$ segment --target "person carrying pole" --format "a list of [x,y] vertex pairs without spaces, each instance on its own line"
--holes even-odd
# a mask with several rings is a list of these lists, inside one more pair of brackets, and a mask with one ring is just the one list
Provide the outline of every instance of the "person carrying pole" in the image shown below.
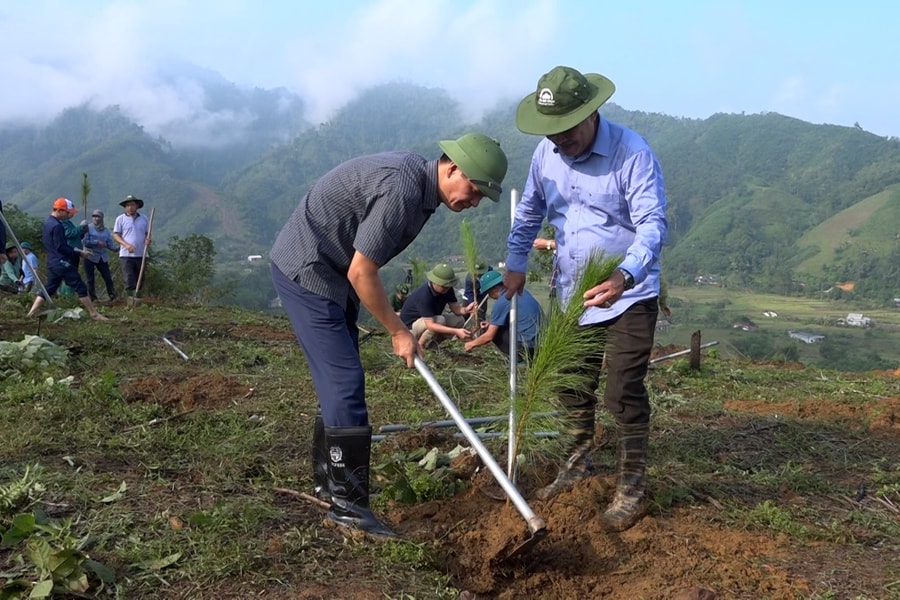
[[133,298],[136,294],[137,287],[146,248],[151,244],[149,219],[138,211],[144,207],[144,200],[129,194],[120,204],[126,211],[116,218],[113,229],[113,238],[119,246],[119,260],[124,282],[124,291],[126,298]]

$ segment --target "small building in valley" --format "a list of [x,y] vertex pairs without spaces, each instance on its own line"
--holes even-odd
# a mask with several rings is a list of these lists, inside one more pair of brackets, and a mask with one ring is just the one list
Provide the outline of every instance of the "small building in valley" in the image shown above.
[[863,313],[849,313],[846,318],[839,320],[839,324],[856,327],[868,327],[872,325],[871,318],[864,316]]
[[808,344],[812,344],[817,343],[824,340],[825,336],[802,331],[797,331],[789,330],[788,334],[790,338],[798,340]]

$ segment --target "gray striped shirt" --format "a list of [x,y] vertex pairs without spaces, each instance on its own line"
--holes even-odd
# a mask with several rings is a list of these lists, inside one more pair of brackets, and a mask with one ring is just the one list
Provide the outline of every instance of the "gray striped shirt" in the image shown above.
[[354,251],[358,251],[381,267],[403,251],[415,238],[440,204],[437,181],[437,160],[429,161],[416,154],[408,152],[389,152],[355,158],[339,165],[319,179],[305,195],[278,235],[269,256],[282,273],[309,291],[346,307],[349,296],[357,304],[358,299],[346,277]]

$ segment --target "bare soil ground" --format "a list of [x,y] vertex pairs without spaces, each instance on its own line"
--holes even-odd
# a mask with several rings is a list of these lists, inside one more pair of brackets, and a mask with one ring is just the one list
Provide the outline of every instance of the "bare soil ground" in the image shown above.
[[[694,489],[697,498],[661,512],[654,511],[626,533],[610,533],[601,527],[600,516],[615,490],[613,443],[600,439],[594,463],[601,465],[601,473],[549,502],[529,500],[532,509],[547,522],[548,536],[522,555],[506,561],[507,552],[530,537],[524,522],[485,468],[470,469],[471,487],[451,498],[414,505],[392,503],[383,517],[406,539],[437,546],[444,569],[462,592],[461,598],[603,598],[627,600],[646,598],[708,599],[717,598],[792,598],[825,597],[813,590],[826,572],[837,590],[876,589],[892,584],[899,556],[876,547],[853,547],[853,569],[842,568],[848,550],[844,545],[821,542],[799,542],[786,535],[737,528],[724,517],[723,505],[729,498],[714,498]],[[738,398],[724,402],[725,412],[718,419],[695,424],[707,428],[724,428],[737,433],[732,438],[733,447],[720,447],[721,461],[740,452],[748,433],[764,446],[769,432],[756,416],[767,419],[775,415],[868,432],[870,436],[894,442],[900,438],[900,397],[888,397],[858,405],[822,400],[804,402],[799,399],[776,402]],[[127,401],[156,402],[181,411],[197,409],[225,409],[248,393],[237,381],[216,373],[188,373],[175,376],[136,379],[122,388]],[[533,498],[534,490],[554,479],[556,466],[548,460],[529,464],[520,473],[518,484],[525,498]],[[451,447],[457,443],[441,432],[407,432],[390,442],[396,447]],[[232,332],[241,339],[291,340],[289,333],[257,326]],[[363,561],[354,561],[342,568],[342,578],[365,582],[375,577]],[[336,590],[318,583],[296,589],[296,598],[334,598]],[[342,598],[371,598],[381,596],[375,581],[340,592]],[[837,499],[812,499],[784,490],[787,501],[802,503],[828,502],[828,512],[842,509]],[[292,506],[310,519],[322,519],[322,512],[312,507]],[[657,348],[654,357],[667,355],[685,348],[674,346]],[[279,552],[277,534],[270,544],[273,555]],[[853,480],[854,472],[831,474]],[[461,364],[478,360],[468,356],[459,356]],[[327,530],[339,540],[344,532]]]

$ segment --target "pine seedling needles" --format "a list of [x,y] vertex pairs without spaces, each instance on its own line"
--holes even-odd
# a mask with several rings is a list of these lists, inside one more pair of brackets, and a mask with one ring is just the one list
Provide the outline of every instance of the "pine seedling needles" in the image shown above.
[[[473,300],[477,307],[479,302],[477,285],[476,281],[477,273],[478,252],[475,239],[467,220],[463,219],[460,224],[460,232],[461,242],[465,263],[469,274],[472,279]],[[475,331],[478,331],[480,326],[476,310],[475,317]]]
[[578,324],[584,311],[583,296],[586,291],[609,277],[621,262],[621,257],[607,257],[604,251],[594,251],[579,270],[574,290],[564,307],[558,302],[551,303],[549,315],[544,321],[537,337],[534,356],[527,362],[527,367],[514,399],[517,421],[515,434],[515,448],[520,449],[533,437],[526,435],[541,425],[528,417],[546,408],[562,390],[583,388],[587,383],[588,377],[580,367],[587,356],[596,355],[597,336],[595,332],[589,332]]

